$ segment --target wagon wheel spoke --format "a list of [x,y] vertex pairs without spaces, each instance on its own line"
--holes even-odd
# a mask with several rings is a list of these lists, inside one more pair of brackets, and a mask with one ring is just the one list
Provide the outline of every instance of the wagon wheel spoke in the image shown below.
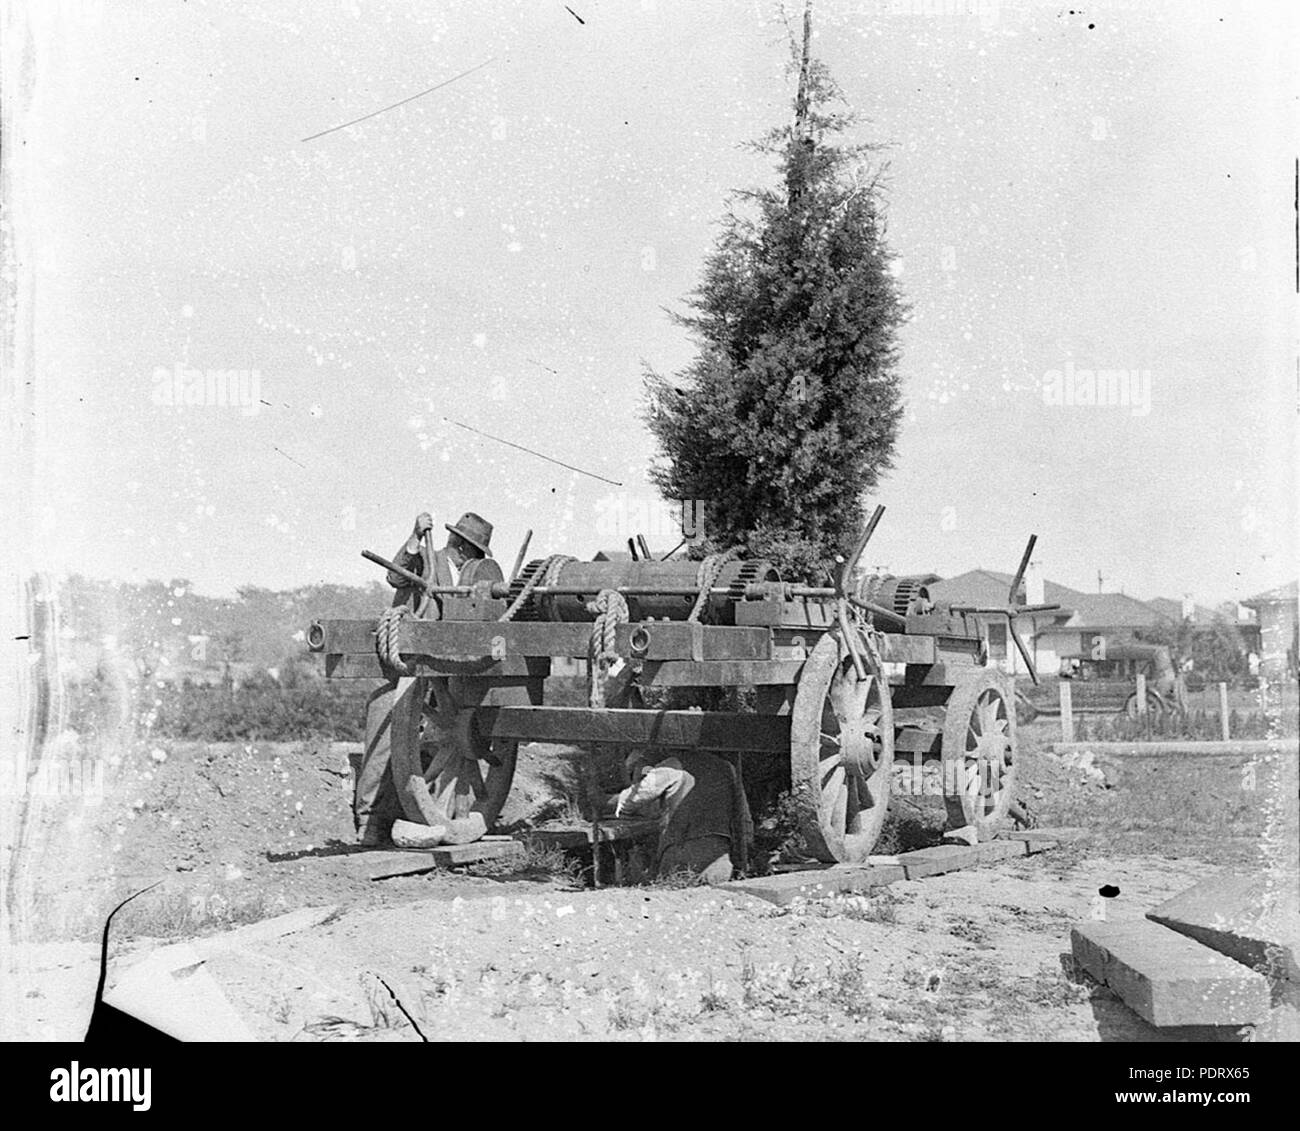
[[836,831],[844,835],[848,830],[848,811],[849,789],[847,780],[842,780],[834,795],[834,800],[831,812],[831,818],[832,824]]
[[850,784],[850,794],[849,799],[854,813],[861,813],[871,809],[873,805],[867,777],[856,770],[851,770],[848,774],[848,780]]
[[447,768],[455,754],[454,750],[448,742],[437,747],[428,767],[424,774],[426,782],[431,783],[435,782],[438,778]]
[[821,796],[821,803],[823,808],[832,814],[838,801],[845,782],[846,771],[842,765],[837,764],[824,781]]
[[477,801],[486,795],[486,785],[482,775],[478,761],[471,758],[463,759],[461,770],[461,777],[467,783],[467,787]]

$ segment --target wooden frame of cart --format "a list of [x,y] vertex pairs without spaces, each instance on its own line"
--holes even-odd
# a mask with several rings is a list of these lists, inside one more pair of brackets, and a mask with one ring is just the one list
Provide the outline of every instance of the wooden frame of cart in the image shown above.
[[[793,800],[809,854],[828,862],[861,862],[871,851],[887,814],[895,754],[940,761],[949,826],[988,836],[1012,806],[1016,771],[1015,699],[1009,678],[990,665],[976,616],[1028,611],[1014,602],[1034,540],[1030,540],[1005,609],[952,608],[932,602],[921,578],[855,577],[855,566],[884,509],[878,508],[850,560],[840,562],[833,587],[786,584],[767,562],[726,555],[707,561],[578,562],[557,557],[527,563],[507,582],[493,562],[467,584],[438,587],[409,574],[422,613],[398,608],[379,620],[318,620],[308,631],[309,648],[322,654],[330,678],[387,678],[387,689],[372,699],[366,744],[386,743],[404,811],[410,820],[460,822],[468,839],[491,830],[509,791],[520,741],[706,750],[788,760]],[[755,688],[754,711],[660,710],[644,706],[647,688]],[[545,682],[558,656],[589,660],[589,706],[558,706],[545,703]],[[942,707],[942,726],[895,722],[895,710]]]

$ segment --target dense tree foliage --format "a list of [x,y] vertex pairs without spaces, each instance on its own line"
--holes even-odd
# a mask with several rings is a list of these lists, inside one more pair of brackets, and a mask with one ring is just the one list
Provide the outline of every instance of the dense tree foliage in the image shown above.
[[841,97],[825,66],[809,57],[807,20],[792,124],[770,132],[755,148],[777,158],[781,184],[740,194],[704,267],[703,281],[688,300],[689,313],[676,316],[698,342],[698,357],[676,380],[648,372],[646,417],[664,458],[650,476],[665,498],[703,502],[703,536],[692,548],[696,556],[738,545],[778,561],[790,576],[813,577],[834,554],[848,552],[863,521],[865,497],[889,465],[901,412],[896,332],[905,314],[886,247],[879,170],[870,170],[870,146],[836,141],[856,119],[828,108]]

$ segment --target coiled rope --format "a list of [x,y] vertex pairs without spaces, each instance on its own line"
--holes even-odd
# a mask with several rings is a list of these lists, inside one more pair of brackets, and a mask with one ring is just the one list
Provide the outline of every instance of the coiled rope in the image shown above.
[[409,676],[413,674],[412,669],[402,660],[398,651],[398,640],[401,623],[411,615],[411,608],[407,605],[403,604],[385,609],[380,618],[376,632],[376,650],[384,675],[390,679],[395,676]]
[[734,547],[726,551],[708,556],[703,559],[697,572],[698,592],[687,622],[697,622],[706,605],[712,588],[725,565],[730,561],[738,557],[741,551],[739,547]]
[[[385,679],[393,681],[398,677],[412,676],[415,672],[401,658],[398,649],[400,624],[413,613],[409,604],[403,602],[384,611],[380,618],[376,631],[376,650]],[[421,540],[423,562],[422,575],[427,583],[434,577],[434,552],[430,533],[426,531]],[[433,597],[427,589],[413,596],[417,603],[414,612],[415,619],[423,619]]]
[[603,589],[586,607],[589,612],[596,614],[590,641],[589,654],[593,662],[602,661],[611,662],[617,658],[617,626],[629,622],[630,617],[628,605],[624,596],[615,589]]

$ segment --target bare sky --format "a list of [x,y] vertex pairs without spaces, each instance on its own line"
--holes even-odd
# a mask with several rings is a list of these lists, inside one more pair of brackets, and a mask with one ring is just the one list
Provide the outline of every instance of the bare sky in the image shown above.
[[[49,1],[11,23],[10,54],[30,52],[35,81],[17,118],[16,219],[35,247],[34,389],[36,517],[29,567],[130,579],[189,577],[204,592],[378,578],[359,550],[392,551],[424,508],[442,522],[475,508],[496,524],[496,554],[509,562],[526,526],[534,528],[533,553],[588,553],[612,541],[609,515],[645,505],[651,443],[639,417],[642,363],[671,373],[691,358],[692,345],[665,315],[695,284],[729,189],[771,181],[771,168],[739,145],[788,118],[785,33],[772,3],[580,0],[528,3]],[[890,237],[914,318],[905,331],[903,366],[908,409],[895,464],[878,497],[890,508],[871,560],[896,570],[1014,569],[1025,535],[1038,532],[1043,574],[1078,589],[1120,588],[1139,596],[1243,597],[1297,575],[1292,126],[1294,29],[1288,6],[1189,3],[1068,6],[1007,0],[821,0],[817,49],[868,124],[857,138],[890,144]],[[252,407],[162,403],[160,370],[243,371]],[[1139,404],[1047,403],[1044,384],[1098,370],[1130,374]],[[406,97],[488,60],[488,66],[426,97],[315,141],[302,139]],[[623,484],[578,475],[445,422],[449,417]]]

